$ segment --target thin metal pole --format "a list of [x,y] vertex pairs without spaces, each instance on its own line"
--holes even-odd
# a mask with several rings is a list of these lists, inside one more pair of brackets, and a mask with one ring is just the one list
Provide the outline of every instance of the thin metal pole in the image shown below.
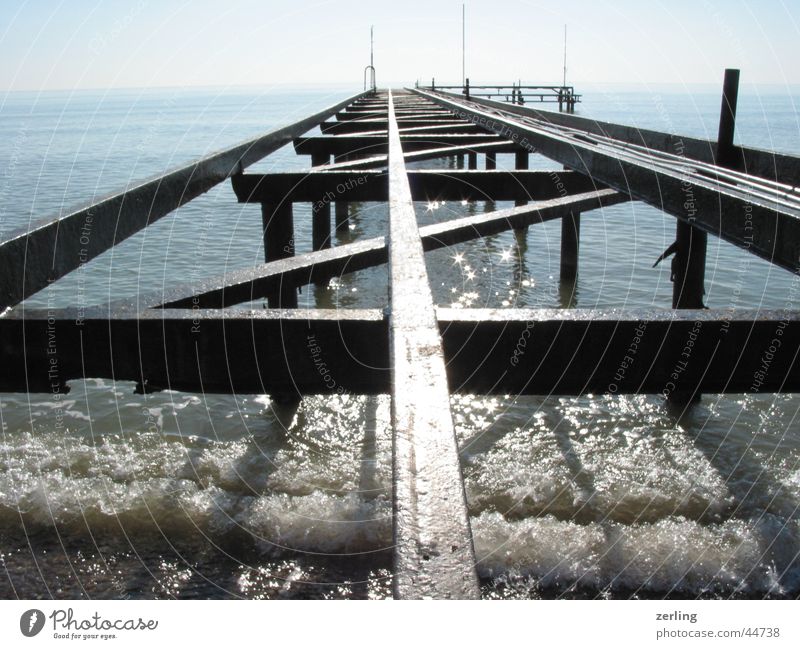
[[567,26],[565,23],[564,30],[564,51],[563,74],[563,81],[562,86],[566,87],[566,81],[567,59]]

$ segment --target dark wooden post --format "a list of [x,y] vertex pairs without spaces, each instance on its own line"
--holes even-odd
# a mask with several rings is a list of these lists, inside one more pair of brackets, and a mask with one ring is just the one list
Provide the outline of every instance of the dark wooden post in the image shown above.
[[579,249],[580,227],[580,213],[570,213],[569,215],[562,217],[561,232],[560,282],[564,283],[574,283],[577,276]]
[[[515,151],[515,169],[529,169],[529,153],[527,149]],[[518,245],[521,245],[527,234],[529,227],[525,226],[520,228],[513,228],[518,241]],[[515,206],[521,206],[527,204],[528,201],[524,199],[517,199],[515,202]]]
[[[312,205],[312,249],[315,251],[331,247],[331,202],[330,197],[322,196],[319,200]],[[312,166],[316,167],[329,164],[330,158],[329,154],[312,154]]]
[[[672,264],[673,295],[672,306],[677,309],[704,309],[704,287],[707,246],[707,234],[693,226],[690,221],[678,220],[676,228],[675,255]],[[739,71],[734,69],[725,69],[718,135],[716,163],[721,167],[736,166],[736,157],[733,143],[739,76]],[[670,394],[670,401],[679,404],[699,401],[701,397],[700,393],[691,393],[691,389]]]
[[673,294],[672,307],[678,309],[704,309],[703,299],[706,256],[707,236],[705,232],[698,229],[685,221],[679,220],[677,224],[676,237],[676,251],[672,266],[673,284]]
[[[699,230],[686,221],[678,220],[676,232],[676,250],[672,265],[673,293],[673,308],[703,308],[704,286],[707,240],[707,234]],[[736,157],[733,142],[740,70],[732,69],[725,69],[717,145],[717,165],[727,167],[736,165]]]
[[[346,231],[349,226],[349,202],[342,200],[335,200],[335,223],[337,232]],[[334,162],[342,162],[348,159],[348,155],[339,155],[334,158]]]
[[468,168],[471,170],[475,170],[478,168],[477,161],[477,153],[471,151],[468,155]]
[[[266,203],[261,203],[265,257],[265,261],[269,262],[293,256],[295,250],[292,203],[287,200],[277,205]],[[297,291],[295,286],[287,282],[282,282],[281,286],[268,296],[268,303],[270,308],[297,308]]]
[[[529,169],[529,154],[528,150],[524,149],[522,150],[517,150],[515,153],[515,168],[519,170]],[[519,199],[515,201],[515,205],[518,206],[525,205],[528,201],[523,199]]]
[[[495,170],[497,165],[496,160],[496,152],[487,152],[485,155],[485,169],[490,170]],[[484,211],[493,211],[495,207],[495,204],[493,200],[486,200],[484,206]]]
[[736,160],[735,151],[733,144],[738,93],[740,71],[736,69],[726,69],[724,74],[723,91],[718,134],[717,151],[717,165],[731,167],[737,166],[738,160]]

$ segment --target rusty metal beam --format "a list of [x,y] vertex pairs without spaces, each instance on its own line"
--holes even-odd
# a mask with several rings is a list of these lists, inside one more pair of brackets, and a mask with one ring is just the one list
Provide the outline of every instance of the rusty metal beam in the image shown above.
[[394,100],[390,91],[388,108],[389,120],[389,319],[393,441],[394,593],[397,598],[478,599],[479,592],[474,553],[454,428],[449,405],[449,394],[441,341],[405,166],[401,140],[394,114]]

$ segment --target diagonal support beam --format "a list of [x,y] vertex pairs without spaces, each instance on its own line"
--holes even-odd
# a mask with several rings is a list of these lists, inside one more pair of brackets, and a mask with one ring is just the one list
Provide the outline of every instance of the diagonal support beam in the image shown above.
[[389,92],[389,247],[390,359],[392,380],[394,555],[394,595],[399,598],[422,598],[473,599],[479,597],[474,553],[453,422],[449,405],[449,393],[442,346],[406,171],[398,126],[395,120],[393,95]]
[[32,223],[0,243],[0,310],[18,303],[186,203],[305,133],[365,93],[361,93],[306,118],[170,171],[158,177],[137,183],[92,204],[66,214]]
[[[341,275],[386,263],[389,257],[384,237],[375,237],[242,270],[206,280],[199,284],[178,286],[151,296],[138,296],[136,304],[128,306],[127,311],[151,307],[168,308],[221,308],[265,297],[283,282],[296,286],[322,282]],[[586,212],[624,202],[630,199],[612,190],[604,189],[571,196],[527,204],[523,206],[482,214],[478,214],[422,227],[420,231],[423,249],[429,251],[522,227],[564,217],[572,213]]]

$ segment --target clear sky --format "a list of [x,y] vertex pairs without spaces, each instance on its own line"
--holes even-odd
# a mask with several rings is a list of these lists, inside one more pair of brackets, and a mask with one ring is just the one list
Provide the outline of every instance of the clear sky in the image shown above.
[[[26,90],[123,87],[265,85],[284,83],[345,83],[360,86],[369,55],[369,26],[375,26],[375,62],[379,86],[407,84],[436,77],[438,83],[461,82],[461,1],[441,0],[1,0],[0,5],[0,90]],[[519,78],[526,83],[556,83],[561,81],[564,25],[568,25],[568,83],[720,83],[724,67],[741,67],[743,83],[800,85],[800,0],[495,0],[467,0],[467,75],[473,83],[508,83]]]

